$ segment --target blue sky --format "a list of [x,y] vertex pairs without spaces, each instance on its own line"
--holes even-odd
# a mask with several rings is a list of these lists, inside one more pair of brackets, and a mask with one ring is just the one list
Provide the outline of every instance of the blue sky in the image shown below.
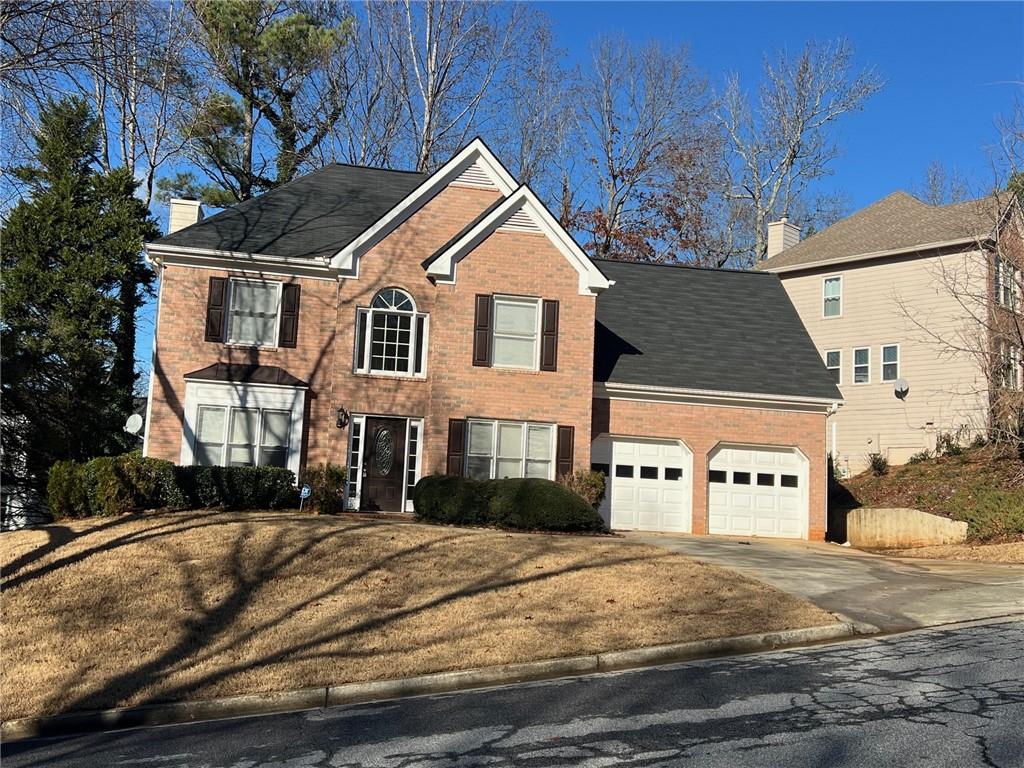
[[[1024,79],[1024,3],[815,3],[544,2],[535,4],[552,18],[560,46],[567,50],[570,62],[586,62],[591,39],[602,33],[622,33],[639,43],[654,39],[671,44],[688,43],[694,64],[707,75],[712,86],[720,89],[726,74],[738,73],[746,90],[757,88],[764,54],[783,49],[798,51],[808,39],[848,38],[854,46],[860,65],[874,67],[887,83],[882,93],[872,98],[863,112],[846,117],[838,129],[843,153],[833,164],[834,175],[822,185],[827,191],[842,191],[854,211],[900,188],[910,190],[920,182],[929,163],[936,159],[966,175],[979,188],[990,180],[985,149],[996,141],[995,116],[1008,110]],[[149,371],[154,309],[150,305],[140,317],[137,356],[140,367]]]

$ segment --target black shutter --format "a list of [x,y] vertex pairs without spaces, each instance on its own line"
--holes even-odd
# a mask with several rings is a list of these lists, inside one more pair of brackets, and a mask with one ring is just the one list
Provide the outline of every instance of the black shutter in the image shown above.
[[477,295],[475,303],[475,314],[473,344],[473,352],[472,365],[489,367],[491,363],[491,315],[492,297],[488,295]]
[[228,279],[223,277],[211,277],[209,280],[208,299],[205,330],[205,342],[223,342],[225,338],[226,322],[226,310]]
[[540,371],[557,371],[557,364],[558,329],[559,321],[559,302],[555,300],[543,300],[541,349]]
[[449,419],[446,474],[463,477],[466,440],[466,419]]
[[297,344],[300,298],[300,284],[285,284],[282,288],[279,347],[295,348]]
[[574,426],[558,425],[557,430],[556,467],[556,478],[571,474],[573,470],[574,448]]

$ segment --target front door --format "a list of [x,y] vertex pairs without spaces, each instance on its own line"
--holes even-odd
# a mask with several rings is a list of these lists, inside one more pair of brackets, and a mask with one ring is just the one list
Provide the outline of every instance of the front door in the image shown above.
[[405,419],[366,417],[362,469],[363,474],[360,510],[397,512],[402,511],[403,495],[406,433],[407,423]]

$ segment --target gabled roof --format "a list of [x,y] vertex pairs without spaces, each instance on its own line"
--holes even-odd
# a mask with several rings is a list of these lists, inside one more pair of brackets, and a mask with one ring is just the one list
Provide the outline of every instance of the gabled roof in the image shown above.
[[492,205],[452,239],[423,263],[428,275],[441,282],[455,282],[457,263],[500,226],[518,212],[523,211],[562,254],[579,275],[579,293],[596,293],[606,290],[610,284],[606,277],[527,186],[522,185],[496,205]]
[[708,392],[727,392],[786,398],[841,401],[842,396],[826,368],[779,279],[776,275],[753,272],[598,260],[601,270],[615,285],[597,298],[594,375],[597,382]]
[[840,261],[877,257],[903,251],[926,250],[987,237],[994,228],[998,212],[998,201],[991,197],[943,206],[930,205],[902,191],[897,191],[841,220],[758,265],[758,269],[770,271],[787,270]]
[[151,247],[167,246],[291,258],[325,259],[332,256],[347,245],[408,195],[410,191],[421,185],[428,174],[340,164],[332,164],[229,208],[151,243]]

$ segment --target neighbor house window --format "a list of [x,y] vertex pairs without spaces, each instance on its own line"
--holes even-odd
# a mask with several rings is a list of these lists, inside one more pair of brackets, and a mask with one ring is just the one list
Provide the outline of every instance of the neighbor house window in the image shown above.
[[500,296],[495,296],[493,300],[493,338],[492,365],[496,367],[538,369],[539,357],[539,337],[541,301],[535,298]]
[[553,479],[554,425],[516,422],[469,420],[468,425],[469,432],[466,473],[474,479],[529,477]]
[[1022,363],[1021,348],[1003,340],[999,345],[999,383],[1003,388],[1017,390],[1021,389],[1021,367]]
[[882,381],[886,382],[895,381],[900,377],[899,345],[887,345],[882,347],[881,351],[882,361]]
[[1007,307],[1015,307],[1018,296],[1018,287],[1021,271],[997,255],[994,261],[994,294],[996,302]]
[[251,346],[277,346],[281,289],[282,283],[237,279],[230,279],[230,296],[228,304],[228,320],[227,343]]
[[213,466],[270,466],[283,467],[287,466],[291,413],[285,410],[199,405],[194,456],[194,464]]
[[427,315],[418,312],[410,295],[398,289],[388,288],[379,292],[372,301],[370,307],[357,309],[355,361],[355,372],[419,377],[425,375],[425,358],[427,334]]
[[825,352],[825,363],[836,384],[840,384],[841,380],[841,350],[830,350]]
[[840,317],[842,308],[842,277],[830,277],[823,280],[823,317]]
[[870,383],[870,348],[858,348],[854,350],[853,379],[854,384]]

